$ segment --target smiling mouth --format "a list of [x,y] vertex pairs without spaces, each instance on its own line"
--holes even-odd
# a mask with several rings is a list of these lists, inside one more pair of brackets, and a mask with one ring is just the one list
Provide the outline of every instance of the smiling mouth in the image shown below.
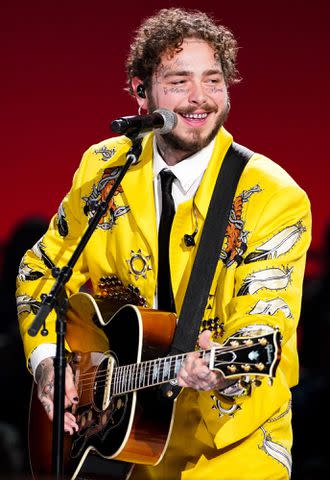
[[191,120],[199,120],[207,118],[208,114],[209,113],[194,113],[190,114],[180,113],[181,116],[186,119]]

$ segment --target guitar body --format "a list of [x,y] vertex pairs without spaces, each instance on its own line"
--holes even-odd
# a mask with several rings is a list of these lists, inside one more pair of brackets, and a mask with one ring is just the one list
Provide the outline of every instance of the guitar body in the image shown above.
[[[69,480],[80,479],[116,480],[129,478],[132,467],[135,463],[154,465],[160,462],[165,452],[171,432],[175,402],[168,401],[160,393],[159,385],[174,381],[188,352],[167,356],[173,338],[176,325],[176,315],[129,305],[122,307],[114,314],[113,305],[107,300],[96,300],[86,292],[70,296],[66,340],[72,352],[69,359],[79,396],[79,403],[71,409],[76,418],[79,430],[73,435],[64,434],[63,464],[64,478]],[[257,327],[252,336],[247,332],[239,332],[226,340],[225,344],[198,351],[211,370],[221,371],[225,378],[239,378],[248,375],[274,377],[281,355],[281,338],[279,330],[264,326]],[[33,387],[30,412],[29,431],[29,446],[31,469],[36,480],[47,480],[52,478],[52,424],[48,419]]]
[[[170,434],[174,407],[175,403],[163,401],[159,412],[159,387],[155,387],[129,392],[119,395],[111,395],[114,387],[111,383],[113,369],[118,366],[130,365],[166,356],[173,337],[176,324],[176,315],[128,305],[119,309],[113,316],[106,300],[98,303],[88,293],[78,293],[70,298],[66,339],[72,351],[70,364],[74,372],[79,395],[79,404],[73,410],[80,430],[72,436],[64,433],[64,466],[65,478],[76,479],[85,462],[96,455],[111,460],[154,465],[160,461],[165,451]],[[31,468],[36,479],[50,478],[52,453],[52,422],[49,421],[37,396],[37,389],[33,387],[30,412],[29,447]],[[120,478],[111,475],[111,465],[116,472],[119,463],[108,461],[109,473],[107,478]]]

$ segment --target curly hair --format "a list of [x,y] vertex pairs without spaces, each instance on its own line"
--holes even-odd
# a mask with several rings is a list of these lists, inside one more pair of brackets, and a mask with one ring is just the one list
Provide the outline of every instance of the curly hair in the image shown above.
[[237,83],[240,79],[236,66],[237,43],[232,33],[226,27],[219,25],[208,15],[197,10],[190,10],[178,8],[160,9],[157,14],[146,19],[137,30],[126,62],[127,81],[129,93],[133,94],[132,79],[136,76],[142,80],[146,89],[150,89],[152,75],[160,63],[162,54],[168,49],[173,55],[181,50],[181,46],[185,38],[200,38],[210,43],[214,50],[216,59],[221,62],[225,80],[227,84]]

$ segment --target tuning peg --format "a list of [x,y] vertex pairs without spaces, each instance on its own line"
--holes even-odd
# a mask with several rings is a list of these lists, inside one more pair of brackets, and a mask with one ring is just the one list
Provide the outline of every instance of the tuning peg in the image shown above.
[[251,366],[248,364],[243,364],[245,365],[241,365],[242,370],[246,371],[244,372],[249,372],[251,370]]
[[250,387],[251,383],[251,380],[249,376],[245,376],[241,378],[239,382],[242,388],[246,388]]
[[257,388],[258,387],[262,384],[262,382],[259,377],[256,376],[253,380],[253,382]]
[[261,362],[260,361],[257,365],[256,363],[256,367],[259,371],[263,371],[265,369],[265,365]]
[[232,373],[235,373],[237,371],[237,367],[234,365],[228,365],[227,368],[228,371]]
[[263,346],[265,346],[269,343],[267,339],[263,337],[259,339],[258,338],[258,342]]

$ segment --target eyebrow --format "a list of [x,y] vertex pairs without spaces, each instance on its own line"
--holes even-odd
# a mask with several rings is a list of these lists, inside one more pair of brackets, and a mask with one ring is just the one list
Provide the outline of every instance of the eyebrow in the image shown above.
[[[188,70],[182,70],[174,71],[176,70],[172,71],[169,71],[164,74],[164,77],[165,79],[169,77],[176,76],[188,76],[193,74],[194,73]],[[203,73],[204,76],[219,74],[223,75],[223,73],[221,69],[219,68],[217,69],[211,69],[204,72]]]
[[173,71],[168,71],[168,72],[164,74],[164,78],[167,78],[173,76],[188,76],[192,74],[192,72],[187,70],[181,70],[175,71],[175,70]]

